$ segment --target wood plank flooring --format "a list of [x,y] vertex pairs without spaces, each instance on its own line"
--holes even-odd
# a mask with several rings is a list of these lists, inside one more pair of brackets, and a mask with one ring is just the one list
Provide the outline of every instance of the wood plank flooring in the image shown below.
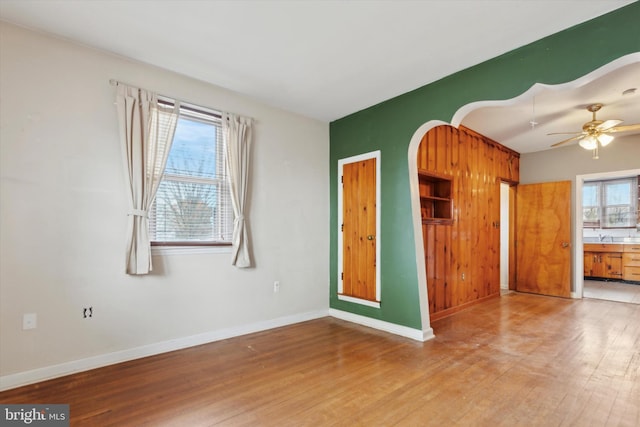
[[436,339],[421,343],[331,318],[325,318],[85,372],[0,393],[1,403],[70,403],[72,426],[497,426],[640,426],[640,305],[597,300],[575,300],[510,293],[433,323]]

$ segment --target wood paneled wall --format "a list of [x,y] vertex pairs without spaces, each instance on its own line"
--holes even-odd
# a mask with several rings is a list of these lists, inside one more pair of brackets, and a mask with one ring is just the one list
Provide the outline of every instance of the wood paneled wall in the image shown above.
[[432,320],[443,317],[484,299],[500,295],[500,234],[499,230],[500,212],[500,182],[505,181],[515,184],[519,181],[519,154],[490,139],[462,126],[458,129],[451,126],[437,126],[424,135],[418,151],[417,168],[452,177],[453,224],[435,224],[423,222],[422,226],[430,313]]

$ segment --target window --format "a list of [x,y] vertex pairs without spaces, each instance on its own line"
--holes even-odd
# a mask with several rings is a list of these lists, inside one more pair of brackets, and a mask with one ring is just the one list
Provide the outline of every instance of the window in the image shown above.
[[225,149],[222,134],[220,115],[202,108],[188,105],[181,105],[178,122],[162,180],[153,205],[150,211],[150,239],[153,245],[159,246],[184,245],[230,245],[233,228],[233,212],[224,155]]
[[638,182],[637,177],[612,180],[585,182],[583,186],[583,227],[588,228],[620,228],[635,227],[638,220]]

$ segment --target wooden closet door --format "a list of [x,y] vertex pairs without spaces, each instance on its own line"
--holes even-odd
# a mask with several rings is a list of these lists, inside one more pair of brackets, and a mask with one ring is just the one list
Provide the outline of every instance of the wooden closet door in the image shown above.
[[372,301],[376,301],[376,249],[377,242],[376,235],[376,158],[348,163],[343,166],[342,182],[343,186],[343,282],[343,295]]

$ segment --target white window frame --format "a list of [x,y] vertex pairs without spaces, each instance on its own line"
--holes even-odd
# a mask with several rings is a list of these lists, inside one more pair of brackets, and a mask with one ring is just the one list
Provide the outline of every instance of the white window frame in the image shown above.
[[[584,213],[582,213],[583,223],[583,228],[615,229],[628,228],[635,228],[637,222],[638,200],[638,178],[634,176],[629,177],[624,177],[593,181],[585,181],[583,184],[583,192],[585,186],[597,186],[598,205],[596,207],[598,211],[598,218],[597,225],[590,221],[588,224],[584,222]],[[622,183],[626,182],[630,184],[630,204],[618,205],[608,205],[606,202],[606,186],[610,184]],[[631,224],[622,226],[618,226],[607,223],[605,215],[606,209],[615,206],[629,206],[631,213],[635,218]],[[584,209],[584,205],[581,207]]]
[[[152,230],[155,218],[151,217],[155,210],[155,201],[154,199],[149,220],[152,250],[152,255],[168,255],[190,253],[231,253],[232,245],[231,239],[227,241],[161,241],[155,240],[155,234]],[[230,211],[229,215],[233,220],[233,214],[227,168],[225,160],[225,148],[222,138],[217,141],[216,154],[219,161],[219,166],[223,168],[222,178],[215,179],[194,177],[184,177],[180,175],[171,175],[163,174],[162,180],[168,177],[175,181],[181,181],[217,185],[225,188],[218,193],[224,195],[223,204]],[[222,127],[221,116],[219,112],[200,106],[181,102],[179,120],[183,117],[188,120],[206,122]],[[176,101],[162,96],[159,101],[166,104],[172,104]],[[227,231],[230,237],[233,231],[233,221],[229,222]],[[222,223],[219,227],[225,227]]]

